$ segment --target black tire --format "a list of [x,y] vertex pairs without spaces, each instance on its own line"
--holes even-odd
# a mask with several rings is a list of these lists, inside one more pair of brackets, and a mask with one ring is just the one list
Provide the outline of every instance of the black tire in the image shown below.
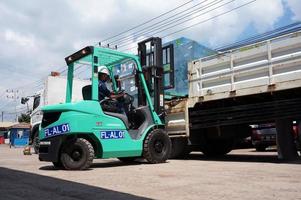
[[56,162],[52,162],[55,168],[58,169],[64,169],[64,167],[61,161],[60,160]]
[[37,155],[39,152],[39,133],[40,132],[36,131],[34,133],[33,142],[32,140],[32,145],[34,149],[34,151]]
[[211,157],[222,156],[230,152],[233,148],[233,140],[219,139],[214,139],[216,140],[210,139],[212,140],[207,140],[205,144],[201,149],[201,150],[204,154],[205,155]]
[[168,158],[170,154],[171,148],[171,142],[169,137],[168,136],[163,130],[159,129],[155,129],[148,134],[144,141],[143,148],[143,156],[148,162],[153,164],[157,163],[161,163],[165,162]]
[[134,163],[135,161],[138,157],[118,157],[119,160],[125,163]]
[[256,151],[260,152],[264,152],[266,150],[267,146],[261,145],[256,145],[255,147]]
[[90,142],[83,138],[77,138],[75,141],[69,142],[64,145],[62,149],[61,156],[61,162],[65,169],[70,170],[84,170],[88,168],[89,168],[93,161],[94,157],[94,151],[93,147]]
[[173,159],[176,158],[183,158],[187,156],[191,151],[188,149],[187,138],[171,138],[171,142],[172,146],[171,151],[169,158]]

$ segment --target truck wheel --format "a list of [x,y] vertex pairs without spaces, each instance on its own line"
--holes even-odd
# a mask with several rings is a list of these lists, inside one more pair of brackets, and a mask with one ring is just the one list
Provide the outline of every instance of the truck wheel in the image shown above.
[[171,148],[171,143],[170,139],[166,133],[163,130],[159,129],[155,129],[149,133],[144,141],[143,148],[143,156],[148,162],[153,164],[157,163],[161,163],[165,162],[168,158],[170,154]]
[[36,131],[34,133],[34,137],[32,143],[34,150],[34,151],[37,155],[39,152],[39,137],[38,133],[40,132]]
[[183,158],[187,156],[191,151],[188,149],[187,144],[187,139],[185,138],[171,138],[171,142],[172,146],[171,151],[169,158],[173,159],[174,158]]
[[76,140],[70,143],[67,143],[63,146],[61,156],[61,161],[65,169],[72,170],[83,170],[89,168],[93,161],[94,157],[94,151],[93,147],[90,142],[83,138],[77,138]]
[[214,140],[210,139],[212,140],[207,140],[205,144],[202,148],[202,152],[207,156],[220,156],[224,155],[228,153],[232,150],[233,146],[233,140],[218,139]]

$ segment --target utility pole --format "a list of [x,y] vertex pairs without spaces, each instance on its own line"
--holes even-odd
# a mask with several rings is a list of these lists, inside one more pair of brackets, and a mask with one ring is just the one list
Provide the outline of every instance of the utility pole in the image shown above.
[[1,118],[3,123],[4,115],[4,111],[1,112]]
[[9,99],[13,99],[15,103],[15,112],[16,116],[15,121],[18,122],[17,106],[17,99],[19,99],[18,92],[20,91],[13,89],[5,91],[8,93],[7,98]]

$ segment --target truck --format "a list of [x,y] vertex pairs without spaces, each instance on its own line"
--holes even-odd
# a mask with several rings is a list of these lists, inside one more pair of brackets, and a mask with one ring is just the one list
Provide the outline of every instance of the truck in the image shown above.
[[186,127],[186,135],[191,145],[198,146],[203,153],[207,155],[222,155],[231,151],[233,143],[236,139],[251,135],[251,131],[249,125],[256,124],[276,122],[278,155],[279,159],[295,159],[298,155],[293,140],[293,121],[300,121],[301,111],[301,32],[298,30],[293,32],[255,43],[233,49],[211,56],[197,59],[189,63],[188,71],[189,89],[189,95],[187,99],[185,117],[182,114]]
[[[172,145],[171,158],[182,157],[193,151],[201,151],[207,156],[220,156],[229,153],[235,146],[236,142],[252,135],[252,125],[276,122],[278,155],[279,159],[293,159],[298,157],[294,143],[300,143],[300,136],[295,139],[293,132],[293,121],[299,121],[301,114],[300,100],[301,80],[301,36],[300,29],[257,42],[219,52],[215,52],[205,47],[206,52],[200,58],[188,61],[188,66],[175,64],[181,55],[169,52],[170,48],[163,49],[163,57],[164,107],[164,115],[165,129],[171,139]],[[142,59],[142,66],[151,66],[154,59],[154,51],[148,49],[145,60]],[[134,82],[130,75],[121,78],[122,85],[133,87]],[[150,76],[147,80],[151,95],[155,97],[156,89]],[[136,93],[135,88],[130,92]]]
[[[32,111],[30,117],[30,123],[31,127],[30,136],[30,141],[36,153],[38,152],[39,143],[38,134],[39,130],[39,126],[42,120],[42,116],[41,107],[48,105],[59,104],[65,101],[66,79],[67,81],[66,76],[61,76],[56,73],[51,73],[52,75],[47,76],[44,82],[42,90],[37,91],[32,97],[31,95],[32,101]],[[75,91],[73,94],[73,101],[76,102],[82,100],[82,96],[81,91],[82,87],[90,83],[90,81],[88,80],[75,79],[74,82]],[[27,103],[24,100],[23,103]]]

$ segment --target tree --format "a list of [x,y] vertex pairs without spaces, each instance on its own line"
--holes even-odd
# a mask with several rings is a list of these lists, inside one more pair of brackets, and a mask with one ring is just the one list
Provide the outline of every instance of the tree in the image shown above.
[[18,117],[18,122],[21,123],[23,122],[30,123],[30,115],[25,113],[22,113],[21,116]]

